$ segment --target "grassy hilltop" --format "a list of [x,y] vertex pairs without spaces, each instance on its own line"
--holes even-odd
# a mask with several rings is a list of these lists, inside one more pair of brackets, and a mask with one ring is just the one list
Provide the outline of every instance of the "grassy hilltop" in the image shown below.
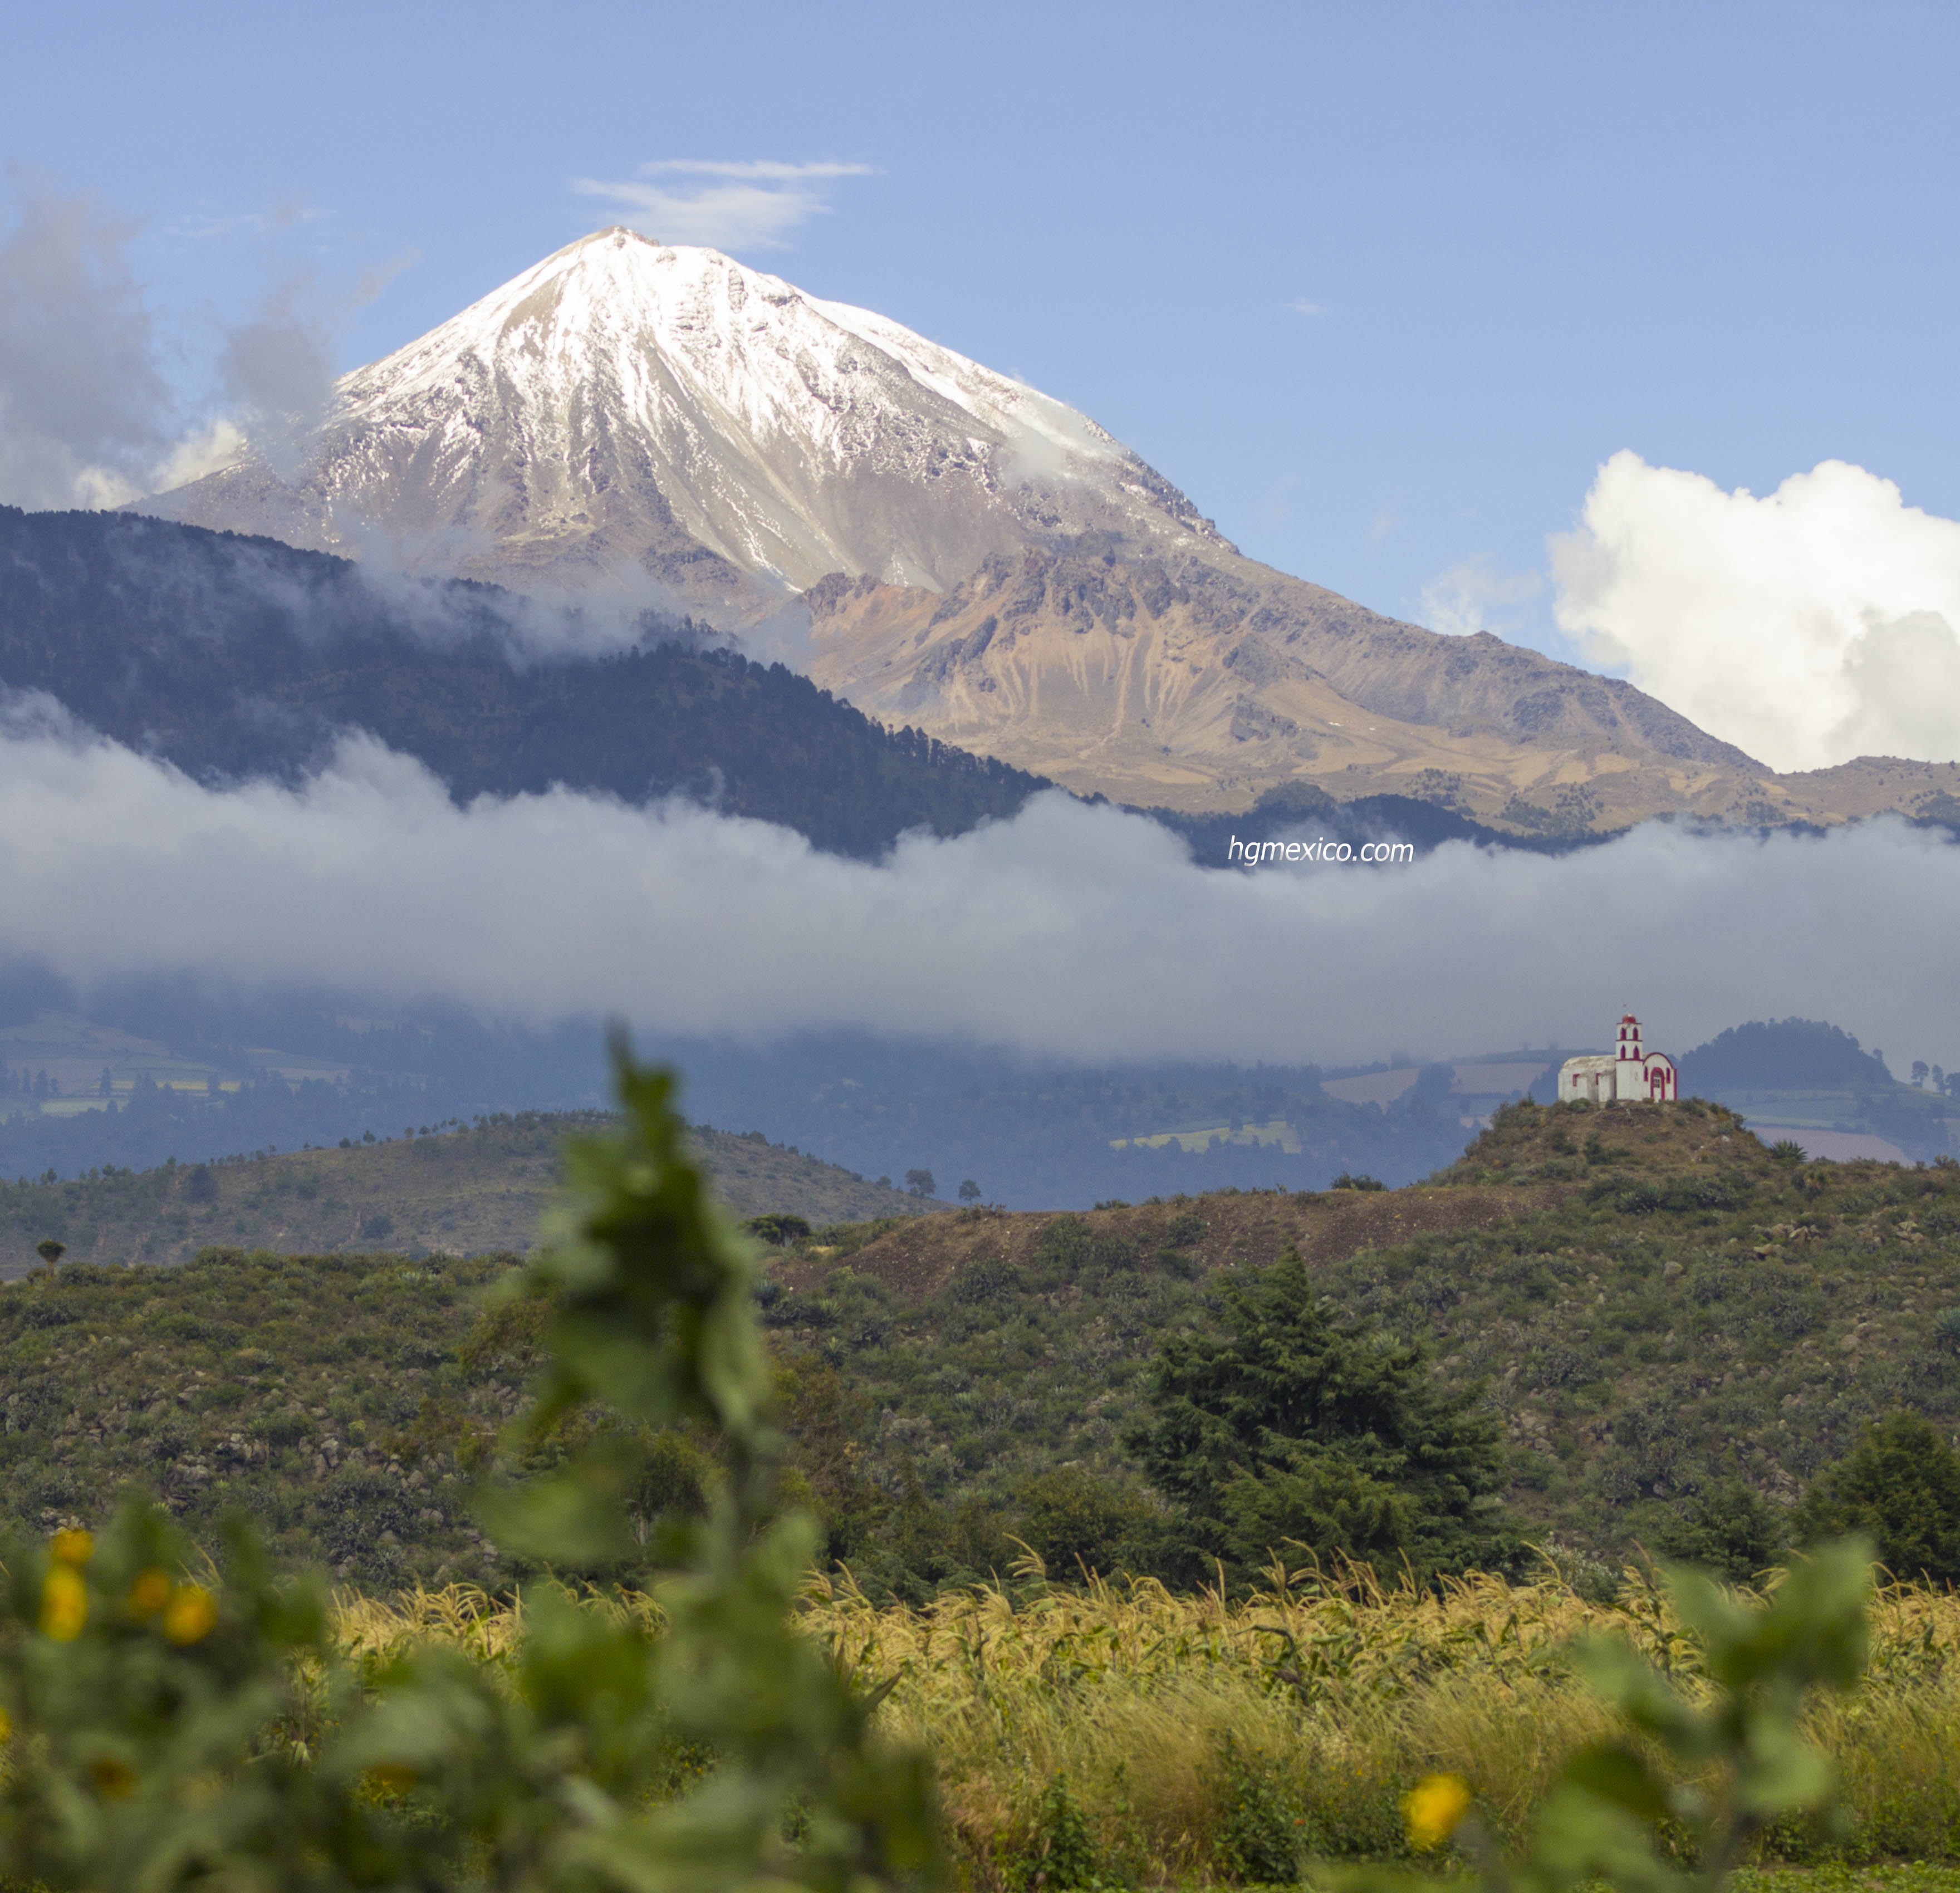
[[[1726,1110],[1692,1101],[1682,1106],[1507,1109],[1456,1163],[1423,1185],[1396,1191],[1230,1194],[1059,1217],[959,1215],[890,1230],[849,1258],[794,1258],[767,1316],[790,1348],[829,1362],[862,1403],[861,1449],[948,1506],[1017,1497],[1045,1554],[1109,1555],[1148,1497],[1133,1484],[1123,1435],[1142,1412],[1149,1355],[1159,1336],[1210,1321],[1219,1274],[1299,1248],[1340,1309],[1424,1346],[1446,1384],[1481,1387],[1511,1442],[1511,1503],[1528,1533],[1604,1561],[1678,1533],[1737,1486],[1774,1506],[1789,1499],[1869,1420],[1902,1406],[1960,1429],[1960,1165],[1806,1164],[1766,1147]],[[920,1558],[958,1563],[958,1535],[921,1544]],[[1082,1485],[1074,1500],[1057,1489],[1073,1467]]]
[[[604,1124],[601,1115],[524,1113],[455,1132],[142,1171],[110,1169],[65,1182],[0,1184],[0,1278],[19,1276],[38,1266],[36,1244],[49,1238],[65,1243],[72,1262],[184,1261],[208,1246],[320,1255],[389,1250],[460,1255],[528,1249],[556,1181],[558,1147],[567,1133]],[[940,1207],[760,1138],[697,1128],[692,1134],[724,1200],[740,1216],[784,1212],[820,1223],[913,1215]]]
[[[1480,1388],[1507,1433],[1511,1503],[1526,1537],[1564,1545],[1572,1570],[1662,1541],[1742,1491],[1773,1510],[1875,1417],[1903,1406],[1960,1428],[1960,1165],[1806,1164],[1767,1149],[1724,1109],[1682,1106],[1513,1109],[1429,1184],[1397,1191],[1230,1192],[1068,1215],[975,1211],[828,1228],[777,1255],[761,1291],[803,1480],[830,1526],[830,1548],[872,1585],[921,1596],[936,1583],[1011,1567],[1023,1538],[1058,1569],[1133,1560],[1157,1510],[1125,1443],[1146,1403],[1150,1355],[1164,1336],[1208,1325],[1228,1274],[1297,1246],[1338,1308],[1423,1344],[1445,1382]],[[507,1263],[383,1255],[233,1255],[170,1270],[75,1266],[0,1290],[0,1505],[33,1526],[86,1513],[119,1478],[145,1478],[194,1519],[241,1502],[268,1520],[288,1550],[322,1554],[364,1581],[498,1573],[468,1529],[466,1478],[516,1400],[528,1359],[522,1334],[480,1325],[481,1293]],[[374,1166],[370,1202],[405,1230],[418,1211],[377,1179],[437,1163],[418,1139],[385,1150],[316,1153],[337,1179]],[[663,1503],[689,1503],[698,1463],[677,1440]],[[275,1173],[270,1161],[236,1166],[242,1190]],[[331,1234],[345,1237],[353,1205],[345,1183]]]

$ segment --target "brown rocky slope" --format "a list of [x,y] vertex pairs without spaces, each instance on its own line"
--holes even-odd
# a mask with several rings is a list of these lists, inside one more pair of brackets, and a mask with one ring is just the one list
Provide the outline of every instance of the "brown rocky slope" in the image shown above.
[[1490,636],[1447,637],[1399,622],[1214,546],[1179,552],[1112,534],[995,555],[945,592],[834,573],[809,590],[816,680],[873,714],[1042,774],[1082,793],[1190,812],[1240,810],[1282,784],[1309,780],[1342,798],[1392,793],[1430,800],[1513,830],[1609,829],[1670,811],[1746,823],[1839,820],[1892,808],[1908,813],[1960,791],[1960,767],[1867,759],[1837,770],[1780,777],[1623,681],[1599,676]]

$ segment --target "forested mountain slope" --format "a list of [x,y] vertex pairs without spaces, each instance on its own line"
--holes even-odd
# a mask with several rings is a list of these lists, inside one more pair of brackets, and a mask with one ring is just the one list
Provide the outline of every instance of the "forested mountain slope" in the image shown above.
[[377,579],[346,561],[275,543],[134,516],[0,510],[0,689],[46,692],[90,728],[167,760],[204,781],[268,775],[291,779],[323,761],[342,732],[362,729],[429,766],[457,797],[541,791],[557,783],[640,803],[676,792],[794,829],[832,851],[874,857],[908,827],[951,835],[1015,810],[1042,783],[1025,773],[950,749],[909,730],[889,730],[780,665],[762,666],[705,640],[687,622],[644,619],[611,640],[611,655],[579,655],[609,639],[579,613],[553,615],[491,586]]

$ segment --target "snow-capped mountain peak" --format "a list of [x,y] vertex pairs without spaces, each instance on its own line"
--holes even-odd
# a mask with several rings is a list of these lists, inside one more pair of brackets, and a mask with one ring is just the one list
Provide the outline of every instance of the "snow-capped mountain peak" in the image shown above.
[[1223,543],[1185,498],[1082,413],[869,311],[821,300],[710,249],[663,245],[613,228],[570,244],[397,352],[342,378],[334,412],[290,482],[254,460],[144,504],[143,510],[355,553],[381,533],[403,564],[558,590],[641,571],[695,608],[740,617],[834,571],[943,590],[1014,544],[1099,527],[1189,545]]

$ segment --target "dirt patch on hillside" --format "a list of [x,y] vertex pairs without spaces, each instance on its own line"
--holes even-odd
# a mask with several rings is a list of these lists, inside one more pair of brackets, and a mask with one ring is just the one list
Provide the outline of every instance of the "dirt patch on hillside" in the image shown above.
[[[1146,1252],[1175,1246],[1208,1269],[1269,1264],[1291,1246],[1312,1262],[1328,1263],[1367,1249],[1392,1246],[1421,1234],[1486,1228],[1545,1207],[1561,1194],[1555,1190],[1469,1186],[1443,1188],[1416,1186],[1395,1191],[1230,1192],[1081,1214],[1092,1233],[1134,1240]],[[982,1258],[1027,1263],[1055,1214],[981,1210],[923,1219],[886,1233],[847,1258],[849,1266],[912,1300],[922,1300],[943,1288],[964,1267]],[[785,1260],[775,1272],[788,1284],[801,1290],[816,1288],[838,1264],[829,1256],[800,1254]],[[1190,1234],[1187,1218],[1203,1223],[1202,1235]]]

